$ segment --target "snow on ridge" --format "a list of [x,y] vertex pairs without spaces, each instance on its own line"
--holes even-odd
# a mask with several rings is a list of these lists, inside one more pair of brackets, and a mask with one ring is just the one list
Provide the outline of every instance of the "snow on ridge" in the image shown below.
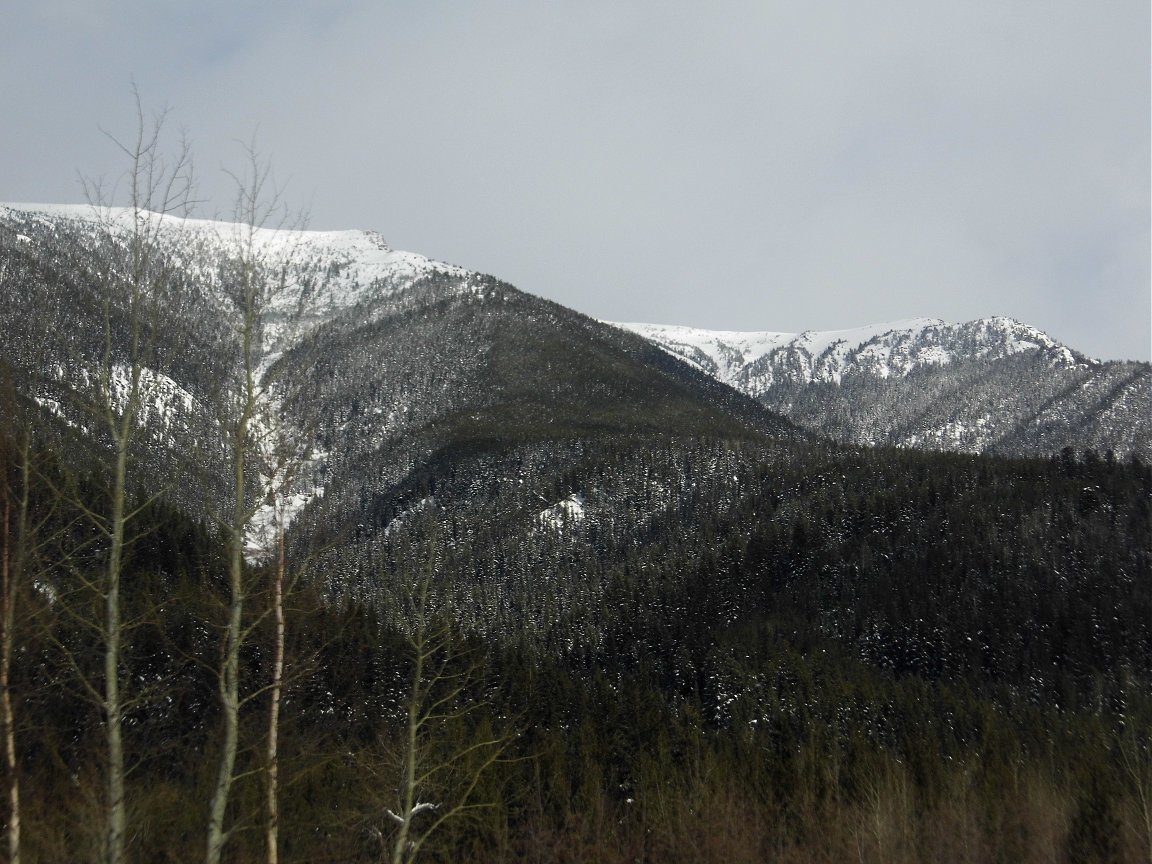
[[685,326],[606,322],[639,335],[724,382],[756,397],[778,382],[838,382],[852,370],[881,377],[901,377],[922,366],[947,364],[957,359],[990,355],[1003,356],[1037,350],[1044,352],[1053,364],[1071,366],[1086,360],[1041,331],[1007,317],[992,317],[955,325],[936,318],[911,318],[840,330],[785,333],[766,331],[715,331]]
[[753,362],[771,351],[791,345],[802,347],[814,356],[822,354],[837,344],[862,345],[880,336],[896,332],[919,333],[929,327],[945,325],[941,319],[912,318],[898,321],[840,330],[822,331],[809,330],[801,332],[751,331],[722,331],[674,325],[605,322],[652,339],[695,347],[706,351],[718,345],[739,351],[747,362]]
[[87,204],[63,204],[41,203],[11,202],[2,202],[0,206],[0,210],[4,210],[36,214],[62,216],[68,218],[93,220],[101,208]]
[[846,353],[859,350],[883,337],[898,334],[905,338],[915,338],[929,328],[947,326],[941,319],[911,318],[891,322],[841,330],[825,331],[810,330],[797,333],[769,331],[719,331],[675,325],[604,322],[636,333],[679,356],[683,357],[726,383],[736,385],[757,362],[776,353],[798,354],[808,368],[809,378],[824,378],[818,370],[824,368],[828,376],[837,380],[842,373]]
[[392,249],[378,232],[369,230],[320,230],[291,227],[252,227],[232,221],[177,216],[130,208],[67,204],[0,203],[0,216],[5,211],[43,217],[53,217],[112,228],[129,228],[133,214],[160,227],[162,242],[187,241],[191,244],[202,244],[209,252],[225,252],[251,239],[255,254],[276,264],[309,265],[322,263],[340,273],[340,281],[365,285],[382,280],[410,279],[436,272],[462,277],[471,272],[457,266],[434,261],[419,254]]
[[[221,281],[219,264],[249,243],[257,261],[284,279],[284,290],[277,292],[267,309],[266,350],[281,350],[315,326],[360,303],[401,291],[425,277],[439,274],[464,281],[472,271],[390,247],[379,232],[367,230],[319,230],[289,227],[252,227],[240,223],[156,213],[127,207],[100,207],[91,205],[0,203],[0,218],[32,219],[52,227],[56,223],[67,222],[70,229],[93,237],[105,232],[128,232],[135,217],[156,231],[156,237],[164,251],[217,294],[221,305],[231,302]],[[298,309],[307,309],[303,317],[296,315]]]
[[378,231],[360,229],[322,230],[294,227],[290,225],[254,227],[225,219],[214,219],[158,213],[126,207],[75,204],[0,203],[0,211],[61,218],[103,225],[129,227],[133,213],[174,233],[185,231],[196,237],[216,238],[223,243],[239,243],[246,239],[250,230],[257,253],[286,257],[319,251],[331,256],[343,255],[359,266],[367,268],[407,268],[413,270],[433,269],[457,275],[467,275],[469,271],[457,266],[431,260],[422,255],[392,249]]

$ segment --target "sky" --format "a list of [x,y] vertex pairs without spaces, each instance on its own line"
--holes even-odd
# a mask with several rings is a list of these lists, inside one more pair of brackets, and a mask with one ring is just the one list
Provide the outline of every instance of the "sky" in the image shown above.
[[83,202],[82,176],[112,184],[127,166],[110,139],[135,132],[134,86],[148,114],[167,109],[167,131],[188,135],[199,177],[197,216],[229,216],[232,171],[243,167],[242,141],[255,140],[288,204],[308,211],[310,227],[377,229],[392,246],[477,270],[600,319],[732,330],[827,331],[922,315],[958,322],[1000,314],[1023,320],[1091,357],[1148,360],[1152,351],[1152,190],[1152,10],[1146,0],[713,0],[707,4],[671,0],[263,0],[39,0],[6,8],[0,40],[0,202]]

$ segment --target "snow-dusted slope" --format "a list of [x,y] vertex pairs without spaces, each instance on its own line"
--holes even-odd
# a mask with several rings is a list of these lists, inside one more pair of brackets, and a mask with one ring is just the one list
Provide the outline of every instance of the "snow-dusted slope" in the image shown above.
[[[87,270],[112,284],[129,260],[125,253],[136,220],[157,245],[163,265],[181,278],[183,310],[172,310],[172,334],[183,328],[196,338],[178,337],[163,346],[166,359],[151,369],[197,399],[207,398],[235,341],[240,314],[236,268],[241,259],[256,266],[273,291],[262,311],[257,350],[260,375],[307,344],[308,361],[293,373],[304,380],[339,352],[346,368],[328,368],[326,388],[334,380],[355,397],[340,423],[353,425],[375,447],[404,427],[424,427],[448,407],[496,400],[507,370],[502,365],[493,376],[492,346],[519,346],[519,352],[501,352],[505,366],[521,363],[539,326],[558,319],[526,301],[516,319],[509,290],[497,289],[498,280],[390,248],[377,232],[256,229],[233,223],[172,217],[120,208],[17,204],[0,206],[0,241],[30,281],[69,282],[69,274]],[[806,429],[854,443],[1026,454],[1074,446],[1142,453],[1152,451],[1152,403],[1149,364],[1117,365],[1088,359],[1032,327],[1004,317],[956,324],[916,318],[839,331],[731,332],[648,324],[614,325],[637,334]],[[87,327],[83,303],[68,315],[66,307],[84,292],[78,287],[55,307],[38,312],[59,322],[52,339],[61,364],[80,367],[103,350],[97,328]],[[448,301],[424,330],[409,322],[370,352],[363,347],[376,336],[355,333],[358,328],[389,326],[387,320],[434,302]],[[443,315],[458,300],[477,310],[497,294],[504,298],[500,339],[486,342],[493,319],[446,324]],[[587,370],[573,363],[549,387],[576,387]],[[60,392],[38,394],[57,415],[69,421]],[[22,327],[21,304],[13,295],[6,310],[12,327]],[[392,357],[386,382],[379,382],[381,351]],[[275,415],[282,392],[268,391],[270,413]],[[38,341],[28,335],[25,354],[39,356]],[[82,375],[73,368],[66,377],[82,384]]]
[[[236,290],[239,263],[253,266],[263,288],[256,344],[258,377],[263,378],[274,362],[321,324],[350,309],[397,294],[423,278],[436,276],[445,290],[467,292],[471,284],[469,271],[391,248],[373,231],[322,231],[252,227],[241,224],[180,217],[127,208],[80,205],[0,204],[0,231],[7,233],[6,241],[49,258],[58,254],[60,272],[80,272],[68,255],[88,253],[87,260],[107,269],[110,283],[115,285],[119,271],[133,266],[132,243],[148,247],[152,265],[177,275],[185,290],[182,303],[194,294],[197,313],[168,308],[165,339],[172,342],[166,365],[170,371],[181,365],[170,356],[186,350],[187,328],[205,327],[222,335],[223,350],[241,325],[243,304]],[[213,389],[186,367],[182,383],[159,369],[141,369],[142,402],[137,416],[149,439],[174,450],[215,437],[214,410],[195,393]],[[287,524],[305,503],[324,492],[314,473],[328,454],[308,446],[290,482],[272,468],[261,468],[264,501],[249,525],[247,554],[253,559],[268,551],[276,520]],[[47,391],[34,398],[50,412],[74,428],[84,428],[83,411],[76,413],[66,390],[88,394],[81,403],[104,397],[95,385],[100,371],[88,361],[72,356],[63,345],[54,376],[40,384]],[[305,440],[281,406],[281,387],[261,388],[252,437],[263,450],[274,442]],[[117,365],[107,386],[114,406],[124,403],[128,373]],[[256,454],[261,467],[278,464],[274,452]],[[153,274],[154,285],[167,281]]]
[[[49,227],[59,226],[77,234],[88,234],[94,241],[110,237],[128,237],[134,217],[154,231],[160,247],[203,285],[215,286],[223,303],[228,292],[221,278],[220,263],[245,251],[248,257],[283,281],[283,287],[274,292],[266,315],[269,331],[265,333],[265,349],[270,353],[286,347],[283,341],[300,335],[335,314],[370,299],[404,290],[419,278],[437,274],[464,279],[471,274],[462,268],[434,261],[420,255],[392,249],[378,232],[361,230],[325,231],[270,227],[252,227],[238,223],[164,215],[118,207],[14,203],[0,205],[0,222],[16,226],[29,218]],[[293,315],[300,308],[308,310],[303,316]]]
[[1152,372],[1148,364],[1104,363],[1084,357],[1039,330],[1009,318],[997,317],[956,324],[934,319],[910,319],[847,330],[798,333],[709,331],[686,327],[640,324],[618,324],[760,401],[802,427],[848,443],[1022,455],[1054,452],[1066,447],[1147,455],[1152,449]]
[[636,333],[714,377],[757,398],[781,383],[841,382],[846,375],[861,372],[878,378],[901,377],[920,367],[946,364],[956,359],[999,358],[1030,351],[1042,352],[1053,365],[1068,367],[1093,363],[1035,328],[1007,318],[997,317],[953,325],[938,319],[916,318],[838,331],[806,331],[802,333],[715,331],[680,326],[631,323],[615,325]]

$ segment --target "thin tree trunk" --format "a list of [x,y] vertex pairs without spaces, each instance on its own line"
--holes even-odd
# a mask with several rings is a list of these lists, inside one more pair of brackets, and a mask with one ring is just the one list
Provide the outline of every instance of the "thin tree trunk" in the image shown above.
[[10,498],[6,487],[3,510],[3,559],[0,565],[2,572],[3,611],[2,618],[3,633],[0,639],[0,710],[2,714],[4,741],[5,767],[8,779],[7,790],[9,816],[7,830],[8,857],[11,864],[20,864],[20,814],[14,720],[10,688],[10,671],[12,652],[12,627],[14,620],[14,599],[10,568],[10,546],[12,539],[10,528]]
[[[228,833],[224,828],[225,810],[235,774],[241,704],[239,681],[241,641],[245,638],[242,613],[245,594],[244,530],[260,506],[248,500],[245,490],[245,470],[259,463],[269,430],[257,422],[267,405],[268,394],[259,387],[258,372],[264,314],[278,288],[269,282],[265,256],[256,236],[266,220],[279,209],[278,194],[267,201],[262,197],[270,173],[252,145],[246,146],[249,176],[232,175],[237,184],[236,219],[243,233],[239,238],[237,295],[242,305],[240,327],[242,373],[234,415],[223,420],[230,431],[235,486],[231,527],[230,615],[220,673],[220,693],[224,717],[223,741],[218,775],[211,806],[206,864],[218,864]],[[283,528],[280,524],[277,538],[279,559],[274,574],[275,643],[267,749],[266,788],[267,823],[265,833],[268,864],[278,864],[279,818],[279,729],[282,700],[285,646],[284,594],[286,571]],[[275,500],[276,489],[262,489],[263,501]]]
[[234,456],[235,474],[235,517],[231,531],[229,616],[225,637],[225,647],[219,679],[219,687],[224,725],[219,767],[210,807],[205,864],[219,864],[228,833],[225,829],[226,810],[234,775],[239,735],[239,659],[241,638],[244,588],[243,583],[243,542],[244,522],[242,518],[245,497],[243,443],[246,424],[242,419],[237,435],[237,450]]
[[[103,641],[102,685],[82,671],[84,685],[103,714],[105,746],[104,857],[106,864],[126,864],[128,842],[124,709],[133,703],[128,684],[121,680],[124,629],[121,590],[126,551],[132,539],[128,533],[134,514],[129,504],[129,461],[141,407],[142,377],[152,356],[168,285],[167,274],[157,258],[161,216],[181,210],[188,203],[192,177],[188,150],[184,146],[168,161],[158,152],[165,120],[162,112],[148,125],[138,95],[134,91],[137,123],[134,136],[126,142],[108,136],[129,160],[125,178],[129,185],[131,223],[122,227],[110,211],[101,216],[110,250],[124,250],[125,258],[114,262],[102,281],[104,312],[104,352],[100,362],[98,387],[93,419],[103,424],[112,446],[107,510],[97,515],[78,497],[75,502],[86,512],[108,545],[108,556],[97,592],[104,609],[93,620]],[[127,344],[120,344],[112,322],[124,315],[129,328]],[[101,185],[84,182],[90,204],[103,206]],[[121,394],[120,377],[128,369],[128,390]]]
[[281,523],[277,536],[278,558],[273,587],[273,607],[275,627],[273,670],[271,686],[267,762],[267,821],[266,835],[268,864],[278,864],[279,799],[279,781],[278,740],[285,647],[284,587],[286,568],[284,529]]
[[[0,445],[4,447],[3,459],[0,463],[3,487],[2,538],[3,548],[0,557],[0,601],[3,605],[0,623],[0,720],[3,726],[4,756],[7,781],[8,814],[7,835],[8,861],[12,864],[21,864],[21,812],[14,714],[11,697],[10,679],[16,599],[12,570],[12,545],[14,538],[12,527],[12,492],[10,482],[9,449],[15,443],[8,429],[4,440]],[[21,540],[26,521],[27,482],[28,478],[27,447],[22,462],[22,507],[16,531]],[[14,406],[11,399],[7,398],[5,408],[10,424]]]
[[[122,721],[123,717],[119,677],[122,631],[120,592],[126,521],[127,435],[118,441],[110,525],[110,547],[106,578],[105,612],[104,695],[107,753],[106,845],[109,864],[123,864],[125,859],[126,825],[125,802],[125,768]],[[132,417],[129,410],[125,416]]]
[[416,802],[416,783],[419,742],[418,738],[422,719],[423,701],[422,687],[426,656],[424,648],[424,623],[421,618],[415,644],[413,678],[413,687],[408,708],[408,720],[406,732],[403,783],[399,829],[393,849],[392,864],[402,864],[407,860],[410,841],[411,823]]
[[234,474],[233,509],[230,529],[229,600],[229,616],[219,678],[219,689],[224,724],[218,773],[210,805],[205,864],[219,864],[229,832],[225,827],[226,810],[234,778],[239,739],[240,692],[239,683],[241,642],[243,638],[244,570],[244,531],[251,514],[247,500],[245,473],[248,465],[249,427],[257,408],[257,392],[254,365],[256,314],[255,282],[251,257],[251,233],[249,235],[241,282],[245,305],[241,337],[244,374],[239,412],[231,433]]
[[[137,235],[133,241],[133,268],[136,293],[131,302],[132,332],[130,347],[132,362],[127,400],[119,417],[115,418],[111,360],[105,371],[104,392],[109,427],[115,447],[109,519],[107,525],[109,552],[104,584],[104,686],[103,701],[107,755],[106,796],[106,854],[108,864],[123,864],[126,860],[126,775],[123,733],[123,701],[120,677],[123,631],[121,600],[121,583],[128,522],[128,468],[130,444],[134,435],[141,390],[140,333],[141,297],[144,283],[144,257]],[[108,346],[106,357],[111,359],[112,351]]]

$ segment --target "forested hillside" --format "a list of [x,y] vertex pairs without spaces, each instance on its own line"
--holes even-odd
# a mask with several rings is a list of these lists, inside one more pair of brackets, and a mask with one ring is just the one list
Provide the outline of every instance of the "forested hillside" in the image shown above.
[[[322,551],[289,605],[289,682],[285,694],[284,851],[292,860],[375,861],[390,834],[414,671],[412,639],[436,638],[422,679],[452,707],[420,734],[421,758],[446,771],[421,786],[421,800],[485,805],[435,831],[426,849],[431,860],[785,860],[952,860],[1141,860],[1147,839],[1140,794],[1147,786],[1152,603],[1148,467],[1094,458],[1027,462],[885,451],[829,451],[802,445],[678,443],[667,438],[662,458],[611,441],[554,448],[564,484],[528,491],[489,479],[514,466],[532,490],[543,469],[512,450],[502,458],[473,454],[402,484],[377,524]],[[216,749],[219,712],[214,675],[225,562],[212,536],[166,508],[149,509],[130,561],[128,616],[135,620],[123,666],[136,697],[128,718],[139,860],[156,860],[196,839],[209,786],[204,757]],[[14,683],[33,861],[82,856],[98,832],[100,712],[83,697],[72,663],[99,656],[68,585],[79,562],[98,570],[102,551],[45,550],[47,565],[22,596]],[[239,782],[236,823],[258,825],[264,687],[270,676],[269,569],[249,570],[252,632],[244,653],[246,777]],[[260,856],[258,833],[234,840],[238,861]],[[53,524],[76,524],[57,506]],[[580,507],[544,507],[540,497]]]
[[787,384],[774,387],[760,398],[764,405],[781,412],[801,426],[849,443],[1019,456],[1056,454],[1065,447],[1116,453],[1120,459],[1134,452],[1146,460],[1152,452],[1152,370],[1147,363],[1113,362],[1062,369],[1052,365],[1047,357],[1033,353],[995,360],[957,360],[945,367],[927,367],[910,372],[906,377],[879,379],[864,374],[850,376],[837,383]]
[[7,837],[20,829],[22,861],[171,861],[217,857],[221,861],[1148,861],[1152,837],[1152,469],[1139,457],[1093,448],[1091,435],[1048,456],[1029,459],[833,444],[638,338],[486,277],[391,250],[372,234],[277,236],[158,219],[142,210],[130,221],[7,209],[0,220],[0,322],[8,339],[0,370],[3,571],[0,685]]
[[758,400],[804,428],[844,443],[1018,456],[1051,456],[1067,446],[1113,452],[1122,459],[1133,452],[1147,460],[1152,456],[1152,370],[1147,363],[1091,360],[1034,328],[1008,318],[988,318],[955,325],[935,319],[913,319],[841,331],[788,333],[707,331],[686,327],[638,324],[620,325]]

